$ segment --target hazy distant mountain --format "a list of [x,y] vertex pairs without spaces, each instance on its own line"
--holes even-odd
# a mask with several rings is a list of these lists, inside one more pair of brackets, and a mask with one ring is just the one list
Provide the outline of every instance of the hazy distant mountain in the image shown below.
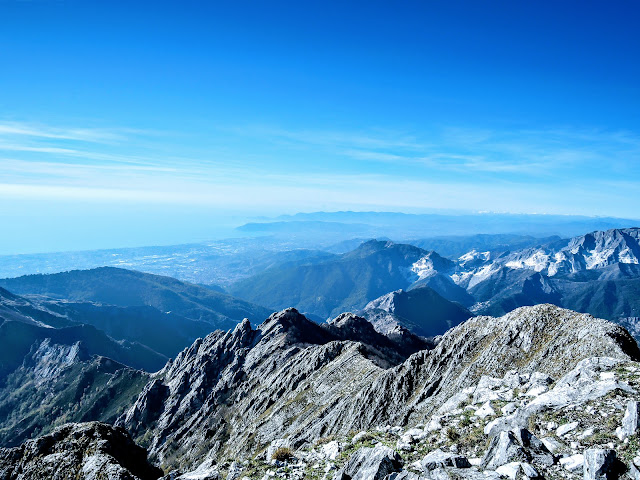
[[[304,233],[303,223],[313,227],[313,234],[322,233],[321,223],[326,223],[329,231],[333,234],[339,230],[337,224],[343,224],[343,229],[354,237],[352,228],[362,232],[368,226],[368,235],[372,237],[388,236],[396,240],[406,241],[410,239],[441,236],[487,234],[515,234],[542,237],[556,235],[564,237],[578,235],[586,231],[631,227],[639,225],[639,220],[608,217],[595,217],[560,215],[505,214],[497,213],[465,214],[410,214],[390,212],[319,212],[280,216],[269,222],[262,222],[262,226],[255,223],[240,227],[239,231],[249,228],[254,231],[291,233],[297,228],[300,233]],[[297,226],[292,224],[304,222]]]
[[540,238],[529,235],[501,234],[478,234],[467,236],[452,236],[428,238],[408,241],[408,243],[419,247],[426,250],[434,250],[444,257],[456,259],[465,254],[472,251],[483,252],[487,251],[494,254],[509,251],[519,250],[525,248],[553,242],[561,240],[560,236],[555,236]]
[[98,269],[76,271],[47,275],[32,275],[9,279],[0,280],[0,286],[20,295],[37,295],[74,302],[92,302],[122,307],[152,307],[163,313],[168,313],[194,321],[207,322],[214,328],[232,328],[245,317],[257,323],[268,316],[272,312],[267,309],[200,286],[182,282],[172,278],[111,267],[96,268]]
[[[190,244],[97,250],[15,255],[0,255],[0,278],[8,278],[36,274],[58,273],[73,270],[83,270],[106,266],[122,268],[167,276],[191,283],[226,285],[255,274],[277,263],[297,259],[327,256],[329,253],[315,249],[318,242],[312,241],[299,242],[290,238],[260,236],[259,238],[238,238],[195,244]],[[337,241],[332,239],[325,244],[332,245]]]
[[448,329],[459,324],[473,316],[473,314],[457,303],[446,300],[430,287],[422,285],[408,291],[400,290],[394,291],[368,303],[361,314],[373,323],[376,330],[386,334],[394,330],[399,325],[418,335],[425,337],[433,337],[444,334]]
[[[521,306],[550,303],[609,319],[640,316],[640,228],[599,231],[564,240],[552,237],[541,240],[547,243],[532,246],[534,239],[527,237],[466,237],[462,242],[458,239],[436,241],[453,251],[463,245],[478,245],[493,246],[492,250],[480,251],[473,249],[452,260],[430,251],[410,245],[378,241],[365,242],[355,250],[317,263],[299,264],[291,263],[281,264],[231,286],[230,291],[239,297],[277,309],[292,305],[301,310],[326,318],[347,310],[358,310],[377,297],[399,289],[407,291],[427,285],[446,300],[456,302],[476,313],[501,315]],[[508,241],[521,242],[525,247],[518,250],[504,250]]]
[[375,235],[376,231],[375,226],[371,225],[356,223],[345,223],[330,221],[317,221],[297,220],[295,221],[284,221],[254,222],[245,224],[236,228],[238,232],[253,234],[301,234],[305,235],[318,234],[325,236],[330,234],[342,237],[363,236],[370,236]]
[[226,286],[259,273],[279,263],[307,258],[311,260],[330,254],[343,254],[369,239],[390,239],[396,242],[413,244],[426,250],[434,250],[443,256],[454,259],[472,250],[498,252],[513,251],[550,242],[552,234],[565,238],[596,230],[637,226],[640,221],[626,219],[571,216],[490,214],[407,214],[388,212],[318,212],[258,220],[240,227],[236,230],[238,238],[191,244],[17,255],[0,255],[0,279],[40,273],[52,273],[109,266],[168,276],[192,283]]
[[304,265],[283,264],[232,285],[229,289],[232,294],[252,302],[264,304],[272,308],[277,309],[293,306],[302,311],[309,312],[324,318],[336,315],[342,312],[361,309],[370,301],[388,292],[408,287],[423,276],[426,272],[453,267],[454,263],[432,252],[428,252],[414,246],[373,240],[364,243],[357,249],[324,262]]

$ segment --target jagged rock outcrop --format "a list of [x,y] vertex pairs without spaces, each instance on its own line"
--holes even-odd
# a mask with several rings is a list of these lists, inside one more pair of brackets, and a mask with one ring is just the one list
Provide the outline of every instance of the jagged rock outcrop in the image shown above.
[[[24,358],[21,365],[0,383],[0,447],[15,447],[30,438],[50,432],[56,427],[66,423],[93,421],[111,423],[133,402],[149,380],[148,375],[141,371],[128,368],[114,360],[104,357],[89,357],[80,342],[69,344],[60,344],[48,338],[33,343],[29,352]],[[3,348],[9,350],[11,346],[3,343]]]
[[105,424],[93,422],[80,424],[68,424],[58,428],[51,434],[28,441],[18,447],[0,450],[0,477],[4,480],[30,480],[80,478],[88,480],[155,480],[163,476],[163,471],[148,463],[146,451],[134,443],[125,430]]
[[[293,308],[274,314],[254,331],[247,320],[230,332],[216,332],[196,342],[158,373],[132,406],[118,421],[149,448],[152,458],[167,467],[195,468],[205,451],[217,459],[234,458],[239,454],[259,451],[278,438],[285,438],[294,450],[327,435],[342,435],[380,425],[407,425],[420,423],[466,388],[479,382],[483,375],[501,376],[514,367],[525,376],[540,370],[557,379],[585,358],[603,356],[625,360],[640,358],[638,346],[625,330],[609,322],[549,305],[520,308],[502,318],[476,317],[447,332],[435,349],[417,352],[396,367],[397,353],[365,343],[383,341],[355,316],[342,316],[324,327],[308,321]],[[537,380],[542,386],[548,376]]]
[[[159,372],[133,405],[118,421],[136,437],[148,443],[153,458],[164,464],[173,465],[178,460],[190,466],[205,451],[228,455],[246,450],[264,448],[273,440],[289,433],[306,431],[316,419],[328,414],[337,400],[361,390],[387,367],[402,360],[391,342],[356,317],[343,316],[331,324],[322,327],[308,320],[293,308],[273,315],[254,331],[246,320],[230,332],[216,332],[196,342]],[[367,330],[375,340],[387,343],[370,345],[340,338],[350,338]]]
[[[278,463],[235,462],[234,471],[248,478],[266,479],[274,476],[283,480],[356,476],[368,471],[366,478],[373,478],[378,467],[386,463],[365,460],[379,458],[373,452],[394,451],[399,454],[391,476],[385,480],[496,480],[500,479],[521,480],[533,479],[562,480],[607,479],[636,479],[640,475],[637,437],[621,440],[615,433],[615,426],[625,424],[625,406],[640,399],[640,363],[607,357],[592,357],[582,361],[555,383],[545,372],[521,373],[513,369],[501,378],[485,376],[464,391],[465,401],[453,398],[421,423],[407,429],[400,426],[382,426],[330,441],[320,439],[312,446],[290,451],[290,462]],[[513,419],[519,417],[518,412],[526,412],[527,428],[514,426]],[[567,388],[572,381],[574,392],[567,395]],[[373,472],[364,466],[374,466]]]
[[380,334],[371,322],[363,317],[349,313],[345,313],[321,326],[327,330],[339,340],[360,342],[381,351],[380,360],[390,359],[393,363],[379,363],[385,368],[402,362],[410,355],[421,350],[433,348],[434,342],[420,337],[399,325]]

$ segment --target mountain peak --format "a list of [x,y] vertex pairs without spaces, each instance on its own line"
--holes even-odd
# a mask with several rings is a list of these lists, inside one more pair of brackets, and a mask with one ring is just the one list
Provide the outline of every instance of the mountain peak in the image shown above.
[[296,309],[291,307],[272,314],[257,328],[263,337],[283,337],[288,344],[322,344],[328,341],[329,334],[317,324],[309,320]]

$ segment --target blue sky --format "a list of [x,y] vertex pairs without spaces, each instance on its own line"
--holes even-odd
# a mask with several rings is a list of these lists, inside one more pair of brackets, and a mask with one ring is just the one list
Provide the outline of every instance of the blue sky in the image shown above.
[[0,0],[0,221],[10,234],[1,236],[0,253],[184,242],[212,237],[244,217],[321,210],[383,210],[417,212],[436,209],[603,215],[637,218],[640,201],[640,5],[637,1],[603,2],[447,2],[443,1],[399,2],[152,2],[20,1]]

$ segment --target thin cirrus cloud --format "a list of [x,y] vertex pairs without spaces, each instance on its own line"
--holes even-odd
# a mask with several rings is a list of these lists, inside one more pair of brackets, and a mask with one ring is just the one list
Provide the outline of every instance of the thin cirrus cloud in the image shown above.
[[47,139],[70,140],[88,142],[109,142],[122,140],[127,130],[114,130],[94,128],[65,128],[19,122],[2,122],[0,125],[0,136],[12,136],[29,137]]
[[[279,128],[251,127],[158,135],[153,131],[120,128],[106,129],[67,128],[0,121],[0,149],[8,155],[0,159],[3,173],[0,194],[3,198],[84,199],[99,202],[116,201],[164,204],[168,203],[255,208],[289,209],[293,197],[308,210],[332,204],[337,208],[439,208],[496,209],[506,202],[516,211],[553,211],[557,213],[585,213],[616,214],[616,201],[637,197],[636,186],[640,176],[640,140],[631,132],[590,131],[566,129],[508,131],[462,128],[432,129],[421,134],[390,129],[370,129],[359,131],[299,130]],[[592,207],[588,197],[603,199],[604,204]]]
[[[380,130],[364,133],[348,133],[342,132],[248,128],[235,130],[237,134],[259,139],[267,143],[282,144],[284,139],[298,150],[319,150],[330,156],[339,156],[361,162],[375,162],[408,166],[460,174],[477,172],[503,174],[512,174],[511,181],[529,181],[530,174],[544,179],[556,175],[561,170],[580,178],[596,178],[602,174],[608,177],[617,172],[605,167],[612,163],[620,165],[640,164],[640,139],[631,132],[594,130],[563,129],[506,131],[468,128],[445,128],[425,133],[422,137],[388,130]],[[518,178],[518,174],[528,176]]]

